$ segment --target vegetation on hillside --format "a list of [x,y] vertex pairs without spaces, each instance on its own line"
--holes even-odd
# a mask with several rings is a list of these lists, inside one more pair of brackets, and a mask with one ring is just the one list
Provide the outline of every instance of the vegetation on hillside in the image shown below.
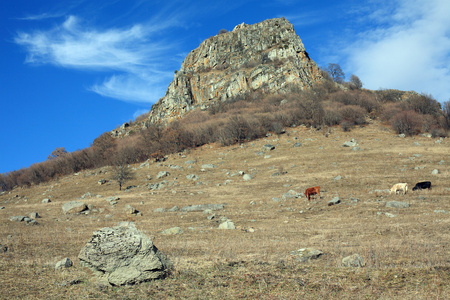
[[[29,186],[50,180],[86,169],[101,167],[107,165],[121,165],[141,162],[150,159],[159,159],[169,154],[211,143],[226,145],[245,142],[262,137],[269,133],[281,134],[286,127],[303,125],[320,129],[329,126],[341,126],[344,131],[350,130],[355,126],[363,126],[371,119],[377,119],[389,125],[398,134],[413,135],[421,133],[430,133],[433,137],[446,136],[450,126],[450,101],[445,102],[443,107],[431,95],[393,90],[382,90],[374,91],[362,89],[362,84],[357,76],[352,75],[349,82],[342,83],[344,75],[338,64],[330,64],[328,70],[322,69],[325,81],[310,90],[301,90],[294,86],[290,87],[290,94],[264,94],[259,91],[235,97],[215,104],[205,111],[195,110],[182,119],[171,123],[167,126],[148,124],[147,129],[136,129],[142,126],[132,126],[128,136],[123,138],[115,138],[107,131],[94,140],[90,147],[70,153],[65,152],[64,148],[56,148],[47,161],[34,164],[26,168],[0,175],[0,190],[10,190],[17,186]],[[144,115],[133,122],[138,125],[146,120]]]

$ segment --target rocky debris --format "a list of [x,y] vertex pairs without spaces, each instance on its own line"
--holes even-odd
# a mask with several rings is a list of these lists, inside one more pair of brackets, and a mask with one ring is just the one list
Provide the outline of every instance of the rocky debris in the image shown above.
[[166,180],[163,181],[158,183],[150,184],[148,184],[148,189],[153,190],[157,190],[162,189],[169,185],[170,185],[168,181]]
[[10,216],[10,221],[19,222],[24,222],[28,225],[36,225],[39,223],[35,222],[37,221],[26,216],[12,216],[11,218]]
[[390,201],[385,204],[386,207],[397,208],[409,208],[410,206],[410,204],[405,202],[395,201]]
[[270,144],[267,144],[263,146],[262,149],[264,151],[271,151],[275,149],[275,146],[274,146]]
[[202,164],[201,168],[204,169],[212,169],[217,168],[217,166],[213,164]]
[[250,174],[244,174],[242,178],[243,178],[244,181],[249,181],[253,179],[253,176]]
[[108,202],[109,202],[110,205],[114,205],[118,203],[118,200],[120,200],[120,198],[116,196],[109,196],[111,197],[107,197],[105,200]]
[[224,205],[222,204],[201,204],[199,205],[192,205],[186,206],[181,208],[180,211],[185,212],[204,211],[208,209],[212,210],[213,211],[218,210],[222,210],[224,209]]
[[199,178],[200,177],[194,174],[188,174],[190,175],[186,175],[186,178],[189,180],[197,181]]
[[196,162],[196,160],[189,160],[185,162],[185,164],[190,165],[197,163]]
[[295,250],[290,253],[292,255],[296,257],[300,262],[304,262],[315,259],[318,259],[323,253],[322,251],[312,248],[300,248],[302,249]]
[[[397,216],[391,213],[385,212],[387,213],[384,213],[385,216],[391,218],[393,218]],[[377,212],[377,215],[383,215],[383,213],[381,212]]]
[[168,212],[175,212],[179,211],[179,207],[177,206],[173,206],[172,208],[168,209]]
[[150,238],[138,230],[132,222],[121,222],[118,226],[111,228],[104,228],[94,232],[90,240],[81,250],[78,257],[82,265],[91,269],[100,281],[115,286],[138,283],[154,279],[160,279],[166,276],[170,263],[164,255],[156,247]]
[[342,259],[342,262],[343,266],[348,267],[364,267],[365,265],[364,259],[358,254],[353,254]]
[[42,218],[41,217],[37,212],[33,212],[29,214],[29,217],[32,219]]
[[161,234],[167,235],[171,235],[182,234],[183,232],[183,230],[179,227],[172,227],[174,228],[170,228],[162,231]]
[[166,177],[167,177],[171,174],[169,172],[165,171],[161,171],[157,174],[156,178],[159,179]]
[[440,213],[445,214],[448,212],[444,210],[434,210],[434,213]]
[[220,224],[218,228],[221,229],[229,229],[233,230],[237,228],[236,227],[234,223],[230,220],[228,220],[224,221],[224,222]]
[[98,182],[99,185],[102,185],[106,183],[107,181],[104,179],[100,179]]
[[127,204],[124,209],[125,214],[134,215],[140,214],[140,213],[137,209],[132,206],[128,204]]
[[94,195],[89,192],[86,193],[80,197],[81,199],[90,198],[94,196],[96,195]]
[[283,193],[282,199],[284,200],[292,198],[299,198],[303,197],[303,194],[301,193],[296,192],[298,191],[293,190],[289,190],[289,191],[284,194]]
[[298,142],[297,142],[293,144],[293,147],[301,147],[302,145],[302,143]]
[[440,173],[438,169],[434,169],[431,173],[433,175],[438,175]]
[[358,144],[356,140],[352,139],[349,141],[343,142],[345,143],[341,146],[344,147],[350,147],[352,148],[357,146]]
[[82,212],[88,209],[87,205],[83,202],[75,201],[71,201],[66,203],[62,206],[63,213],[66,214],[73,214]]
[[4,245],[0,244],[0,253],[6,253],[8,250],[8,246],[6,245]]
[[67,257],[62,260],[58,262],[57,263],[55,267],[55,270],[66,268],[72,267],[73,266],[73,262],[68,258]]
[[1,205],[0,210],[5,209],[5,208],[6,207],[2,206]]
[[327,205],[330,206],[336,205],[340,203],[341,203],[341,201],[339,197],[334,197],[333,199],[327,202]]
[[45,203],[49,203],[52,201],[48,198],[45,198],[40,202]]
[[338,181],[342,179],[342,176],[340,175],[337,176],[333,178],[334,181]]
[[162,213],[167,211],[166,210],[165,208],[156,208],[154,211],[154,212],[158,213]]
[[284,18],[266,20],[253,25],[239,25],[232,31],[209,38],[200,44],[198,48],[191,51],[184,60],[179,71],[175,72],[174,80],[170,84],[164,97],[152,106],[148,119],[149,123],[167,123],[178,118],[182,118],[185,113],[197,109],[205,109],[216,102],[221,101],[258,90],[271,94],[288,93],[290,85],[297,86],[301,89],[311,88],[314,84],[323,80],[320,70],[315,62],[311,60],[302,42],[294,30],[293,26]]

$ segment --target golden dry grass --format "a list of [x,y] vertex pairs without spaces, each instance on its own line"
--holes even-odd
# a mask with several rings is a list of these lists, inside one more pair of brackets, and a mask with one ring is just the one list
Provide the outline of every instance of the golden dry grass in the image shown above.
[[[0,196],[0,234],[0,244],[8,246],[9,251],[0,254],[0,299],[118,298],[123,299],[151,298],[184,299],[262,298],[267,299],[362,299],[450,299],[449,214],[434,212],[438,210],[450,211],[450,144],[447,138],[440,144],[427,137],[399,138],[380,124],[373,123],[346,133],[335,127],[326,138],[322,132],[301,127],[291,128],[285,135],[268,137],[239,146],[220,147],[216,145],[207,145],[192,151],[172,155],[163,163],[154,163],[135,171],[136,179],[125,184],[139,186],[129,191],[119,191],[117,183],[98,185],[97,180],[111,176],[111,168],[86,171],[48,183],[6,193]],[[124,220],[134,221],[138,228],[153,238],[156,246],[175,264],[169,278],[133,286],[108,288],[97,285],[89,270],[80,266],[77,255],[96,229],[113,226]],[[225,203],[226,207],[211,221],[203,212],[173,212],[155,213],[155,209],[209,203]],[[61,205],[82,196],[87,192],[102,196],[83,199],[86,204],[91,204],[99,211],[84,215],[63,215]],[[325,253],[318,259],[301,264],[289,254],[292,250],[308,247],[317,248]],[[322,198],[308,201],[304,197],[282,200],[282,195],[291,190],[303,193],[306,187],[320,185]],[[356,253],[365,258],[366,266],[358,269],[342,267],[341,258]],[[42,217],[36,227],[10,221],[11,216],[26,215],[37,211]],[[163,178],[174,184],[161,190],[151,191],[144,185],[162,181],[156,178],[158,171],[169,171],[171,176]],[[392,195],[382,192],[398,182],[408,182],[410,191],[405,195]],[[54,271],[55,263],[66,256],[74,261],[74,267],[61,271]],[[229,218],[238,226],[238,230],[218,230],[219,220],[222,216]],[[415,182],[431,180],[434,188],[430,191],[411,192]],[[385,201],[406,201],[412,206],[402,209],[385,207]],[[352,138],[357,140],[362,151],[353,151],[340,145]],[[127,216],[122,211],[128,203],[142,212],[142,216]],[[162,235],[161,230],[180,226],[185,233],[178,235]],[[240,170],[253,175],[253,180],[245,182],[240,175],[231,176]],[[104,200],[113,194],[122,198],[114,207]],[[259,155],[264,144],[275,144],[275,150]],[[327,207],[327,202],[338,195],[343,203]],[[187,174],[198,174],[200,184],[186,179]],[[216,164],[217,168],[201,171],[201,165],[208,163]],[[191,169],[185,162],[189,160],[197,160]],[[40,201],[49,196],[53,202],[45,204]],[[183,170],[171,169],[171,165],[182,166]],[[441,174],[431,175],[432,169],[438,169]],[[283,171],[288,173],[276,177],[272,174]],[[294,142],[302,142],[302,147],[294,148]],[[79,282],[72,285],[64,283],[74,280]],[[333,180],[338,175],[342,176],[342,180]],[[395,214],[392,219],[385,213]]]

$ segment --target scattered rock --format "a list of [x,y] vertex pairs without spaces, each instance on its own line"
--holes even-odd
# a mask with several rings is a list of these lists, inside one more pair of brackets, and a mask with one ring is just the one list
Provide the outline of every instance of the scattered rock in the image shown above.
[[79,213],[84,211],[88,209],[85,203],[83,202],[75,201],[71,201],[66,203],[61,207],[64,213],[64,214],[68,214]]
[[[284,194],[283,193],[282,199],[284,200],[292,198],[300,198],[304,195],[301,193],[299,193],[294,190],[289,190],[289,191]],[[277,199],[279,199],[278,197]]]
[[445,214],[448,212],[444,210],[434,210],[434,213],[440,213]]
[[397,216],[391,213],[386,212],[385,215],[386,216],[390,218],[393,218]]
[[343,266],[348,267],[364,267],[365,265],[364,259],[358,254],[353,254],[353,255],[343,258],[342,261]]
[[326,203],[328,204],[326,205],[331,206],[341,203],[340,198],[338,197],[334,197],[334,198]]
[[262,149],[264,151],[270,151],[275,149],[275,146],[274,146],[270,144],[267,144],[263,146]]
[[157,174],[156,178],[158,179],[169,176],[170,174],[169,172],[165,171],[161,171]]
[[338,181],[342,179],[342,176],[340,175],[337,176],[333,178],[335,179],[333,179],[334,181]]
[[107,181],[104,179],[100,179],[98,182],[99,185],[102,185],[106,183]]
[[44,203],[49,203],[52,201],[48,198],[43,199],[41,202]]
[[244,182],[245,181],[249,181],[253,179],[253,176],[249,174],[244,174],[243,177]]
[[213,211],[216,210],[222,210],[224,209],[224,205],[222,204],[202,204],[198,205],[194,205],[186,206],[181,208],[180,211],[184,212],[203,211],[209,209]]
[[403,138],[407,137],[406,136],[405,134],[399,134],[398,137]]
[[435,169],[431,172],[432,175],[436,175],[439,174],[439,170]]
[[357,140],[352,139],[352,140],[346,142],[341,146],[344,147],[354,147],[358,145],[356,141]]
[[157,208],[153,211],[157,213],[162,213],[166,211],[166,209],[164,208]]
[[219,225],[219,229],[232,229],[230,230],[236,229],[235,225],[234,224],[231,220],[228,220],[224,222]]
[[2,206],[1,205],[0,210],[5,209],[5,208],[6,207]]
[[203,169],[210,169],[217,168],[217,166],[213,164],[204,164],[200,167]]
[[0,244],[0,253],[4,253],[8,251],[8,246]]
[[64,268],[68,268],[73,266],[73,262],[68,258],[64,258],[64,259],[58,262],[55,267],[56,270]]
[[118,200],[120,200],[120,198],[115,196],[111,196],[105,199],[108,203],[109,202],[110,205],[114,205],[118,203]]
[[26,216],[12,216],[11,218],[10,216],[10,221],[19,222],[24,222],[28,225],[36,225],[39,223],[35,222],[37,221]]
[[302,145],[302,143],[298,142],[297,142],[293,144],[293,147],[301,147]]
[[179,207],[178,206],[174,206],[167,211],[169,212],[175,212],[179,211]]
[[32,219],[42,218],[41,217],[37,212],[33,212],[31,213],[30,213],[29,217]]
[[391,202],[387,202],[385,206],[387,207],[398,208],[409,208],[410,206],[410,204],[405,202],[395,201],[389,201]]
[[172,227],[174,228],[167,229],[161,232],[161,234],[168,235],[174,235],[183,233],[183,230],[179,227]]
[[151,239],[138,230],[132,222],[121,222],[118,226],[111,228],[103,228],[95,232],[90,240],[81,250],[78,257],[82,265],[91,269],[100,281],[115,286],[130,284],[134,284],[154,279],[164,278],[170,265],[170,263],[164,255],[154,245]]
[[291,252],[290,254],[296,256],[297,258],[300,262],[304,262],[310,260],[319,258],[323,253],[322,251],[312,248],[302,248]]
[[191,175],[186,175],[186,178],[189,180],[197,181],[199,178],[200,177],[194,174],[189,174]]
[[127,214],[138,214],[139,212],[138,210],[131,206],[132,205],[127,204],[124,209],[124,212]]

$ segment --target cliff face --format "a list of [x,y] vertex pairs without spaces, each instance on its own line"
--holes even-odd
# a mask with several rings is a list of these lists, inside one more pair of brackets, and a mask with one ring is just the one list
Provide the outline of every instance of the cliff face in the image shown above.
[[308,89],[316,82],[322,80],[319,68],[309,57],[300,38],[295,32],[292,25],[284,18],[267,20],[253,25],[241,24],[236,26],[233,31],[220,34],[210,38],[201,43],[199,47],[188,54],[167,90],[165,96],[152,106],[149,116],[149,121],[153,123],[165,123],[180,118],[188,111],[207,107],[216,101],[224,101],[228,98],[260,89],[267,93],[286,93],[288,85],[294,85],[301,89]]

